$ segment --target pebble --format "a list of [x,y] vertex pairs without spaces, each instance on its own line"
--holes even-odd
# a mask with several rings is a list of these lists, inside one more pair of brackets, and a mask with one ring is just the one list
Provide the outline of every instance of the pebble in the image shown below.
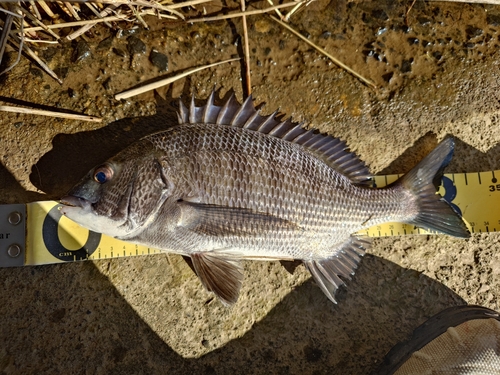
[[35,76],[36,77],[43,78],[43,73],[40,69],[32,67],[29,71],[31,75]]
[[483,34],[483,30],[479,28],[470,25],[466,27],[466,30],[467,38],[472,38],[477,37]]
[[77,42],[76,48],[75,48],[72,61],[75,62],[79,62],[84,60],[91,56],[91,51],[90,47],[85,40],[81,39]]
[[127,48],[129,52],[131,55],[138,54],[144,54],[146,51],[146,46],[144,42],[138,38],[134,36],[130,36],[127,40],[128,44],[127,43]]
[[113,38],[113,37],[109,36],[111,37],[106,38],[99,43],[97,47],[97,50],[109,50],[109,47],[110,49],[112,44]]
[[500,14],[489,14],[486,16],[486,20],[489,25],[494,26],[500,26]]
[[371,16],[379,20],[385,21],[389,19],[389,17],[385,11],[380,9],[376,9],[371,12]]
[[127,53],[123,49],[117,48],[113,48],[113,52],[120,57],[124,58],[127,57]]
[[152,49],[149,58],[152,64],[156,67],[161,71],[167,71],[168,69],[168,57],[164,54],[159,52],[155,49]]
[[401,71],[402,73],[406,73],[411,72],[413,59],[409,59],[407,60],[403,60],[402,62]]
[[331,35],[332,33],[330,31],[326,31],[324,32],[319,36],[324,39],[328,39]]
[[382,78],[383,78],[385,82],[389,83],[394,74],[393,72],[389,72],[391,73],[387,73],[383,75],[382,74]]

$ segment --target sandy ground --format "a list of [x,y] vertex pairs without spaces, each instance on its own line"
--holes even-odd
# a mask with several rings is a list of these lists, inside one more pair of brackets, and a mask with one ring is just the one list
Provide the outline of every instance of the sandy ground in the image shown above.
[[[204,290],[182,257],[164,255],[0,270],[0,370],[1,374],[41,373],[137,374],[141,373],[260,374],[367,374],[375,369],[389,349],[429,317],[447,307],[462,304],[479,304],[499,311],[500,275],[499,234],[486,232],[465,240],[439,236],[409,236],[376,239],[352,280],[338,293],[338,306],[328,301],[301,265],[272,262],[245,262],[245,280],[239,302],[228,309]],[[500,169],[500,72],[499,68],[500,8],[489,6],[417,1],[406,18],[409,2],[391,1],[355,2],[318,0],[291,20],[293,27],[377,84],[378,91],[371,90],[265,16],[249,18],[253,97],[268,113],[279,107],[280,112],[345,140],[374,173],[405,173],[443,138],[452,135],[457,142],[455,157],[446,172],[470,172]],[[90,54],[75,62],[76,43],[46,48],[38,51],[65,79],[61,86],[25,59],[1,80],[0,99],[18,103],[25,101],[52,108],[62,108],[105,118],[102,124],[0,113],[1,142],[0,199],[4,204],[59,198],[90,169],[141,136],[175,123],[175,111],[170,104],[181,95],[187,99],[191,93],[204,100],[216,84],[222,98],[232,89],[240,100],[244,97],[240,63],[233,63],[198,73],[161,90],[118,102],[112,95],[149,79],[241,54],[241,22],[237,20],[189,25],[155,24],[150,31],[128,31],[108,39],[109,31],[98,27],[86,38]],[[168,56],[168,71],[162,71],[149,60],[153,49]],[[131,35],[145,43],[145,53],[132,41]]]

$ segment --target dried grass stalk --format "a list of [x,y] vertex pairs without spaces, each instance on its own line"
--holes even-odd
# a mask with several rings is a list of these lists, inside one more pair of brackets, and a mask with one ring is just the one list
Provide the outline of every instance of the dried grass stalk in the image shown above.
[[234,61],[241,60],[238,58],[230,59],[214,63],[190,69],[186,71],[175,76],[171,77],[147,84],[146,85],[130,89],[115,95],[116,100],[126,99],[155,89],[159,88],[174,82],[180,79],[202,70],[222,64],[227,63]]
[[20,107],[6,106],[0,105],[0,111],[16,113],[27,114],[48,116],[58,118],[63,118],[73,120],[77,120],[95,122],[102,122],[102,119],[97,117],[77,114],[72,114],[59,112]]
[[327,57],[337,65],[356,77],[373,89],[377,89],[376,85],[370,80],[364,77],[334,57],[326,51],[309,40],[292,28],[292,27],[273,16],[270,17],[275,21],[308,44],[314,48],[323,55]]

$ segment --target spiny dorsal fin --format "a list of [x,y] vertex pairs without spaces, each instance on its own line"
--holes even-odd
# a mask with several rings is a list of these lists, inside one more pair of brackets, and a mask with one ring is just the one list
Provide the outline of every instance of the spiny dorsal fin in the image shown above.
[[350,279],[360,260],[360,256],[362,256],[370,243],[368,239],[362,239],[355,237],[350,237],[336,252],[337,254],[331,258],[316,260],[304,261],[305,266],[310,272],[318,285],[325,294],[332,302],[336,303],[335,296],[336,290],[344,283],[340,277]]
[[250,95],[240,106],[233,93],[222,107],[214,105],[214,92],[213,90],[203,107],[196,107],[193,96],[188,109],[180,99],[178,117],[179,124],[189,124],[201,123],[225,125],[238,127],[258,132],[301,145],[307,149],[334,169],[350,179],[355,184],[367,184],[371,176],[366,166],[356,155],[349,151],[345,142],[331,136],[322,134],[313,129],[309,130],[303,128],[303,123],[295,123],[290,120],[280,121],[275,117],[276,112],[264,117],[255,108]]

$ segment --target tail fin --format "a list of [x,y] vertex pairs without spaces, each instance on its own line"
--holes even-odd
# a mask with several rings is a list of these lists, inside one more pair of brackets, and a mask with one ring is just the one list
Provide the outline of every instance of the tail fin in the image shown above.
[[418,197],[417,202],[419,209],[418,216],[409,223],[427,229],[436,231],[456,237],[466,238],[470,237],[470,233],[460,215],[453,210],[453,209],[436,191],[433,181],[436,177],[440,178],[444,169],[451,160],[454,149],[454,143],[453,139],[449,138],[442,142],[414,168],[397,182],[409,190]]

